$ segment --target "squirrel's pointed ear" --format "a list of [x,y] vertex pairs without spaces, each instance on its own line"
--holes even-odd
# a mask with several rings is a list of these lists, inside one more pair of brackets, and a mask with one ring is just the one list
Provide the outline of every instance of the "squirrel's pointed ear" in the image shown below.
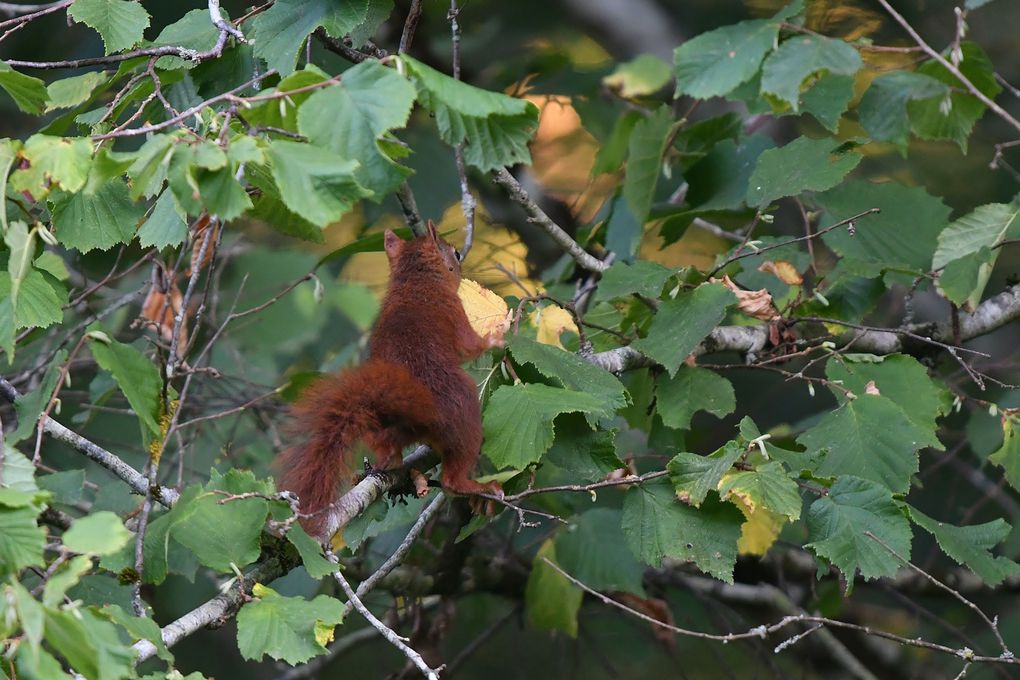
[[403,242],[401,238],[396,235],[392,230],[386,229],[384,233],[384,248],[389,260],[392,262],[397,258],[402,247]]
[[438,232],[435,224],[430,218],[426,224],[427,234],[434,240],[438,242],[439,238]]

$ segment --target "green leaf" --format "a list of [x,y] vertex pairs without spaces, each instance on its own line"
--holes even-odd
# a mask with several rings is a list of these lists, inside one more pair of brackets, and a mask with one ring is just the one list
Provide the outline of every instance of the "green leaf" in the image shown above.
[[43,112],[48,98],[47,88],[42,80],[26,75],[14,70],[4,62],[0,60],[0,85],[14,101],[17,106],[22,112],[30,114],[39,114]]
[[763,151],[749,180],[746,200],[748,205],[763,208],[778,198],[797,195],[805,191],[824,191],[838,184],[862,159],[861,154],[843,150],[844,142],[831,138],[813,139],[806,137],[800,137],[783,147]]
[[997,251],[983,246],[978,250],[950,261],[942,269],[938,276],[937,285],[939,292],[947,299],[958,305],[971,308],[975,307],[980,300],[980,294],[984,289],[993,267],[993,263],[997,258]]
[[325,558],[322,552],[322,547],[319,542],[309,536],[299,525],[294,524],[287,533],[287,538],[297,549],[307,572],[314,579],[319,579],[336,571],[338,567]]
[[721,284],[704,284],[691,291],[682,291],[673,299],[665,301],[657,311],[646,337],[635,341],[631,346],[665,366],[670,375],[675,375],[679,367],[698,345],[724,318],[727,306],[735,301],[734,295]]
[[736,507],[713,498],[707,499],[699,509],[680,502],[676,499],[671,485],[667,483],[650,483],[633,488],[625,495],[622,526],[628,545],[637,557],[655,568],[667,557],[693,562],[699,569],[727,583],[732,583],[743,515]]
[[797,484],[787,473],[782,463],[775,461],[759,465],[753,470],[742,470],[733,472],[722,479],[717,488],[722,500],[727,500],[731,495],[739,497],[750,513],[762,508],[785,517],[794,522],[800,518],[802,502]]
[[54,501],[67,505],[72,505],[77,503],[81,500],[82,492],[85,481],[85,470],[79,469],[77,470],[67,470],[49,474],[39,477],[38,482],[40,488],[51,493]]
[[[855,574],[859,572],[866,579],[894,576],[902,562],[888,550],[893,550],[904,559],[910,559],[911,535],[909,523],[888,489],[867,480],[852,476],[838,478],[827,495],[816,500],[808,509],[807,520],[811,542],[805,545],[817,555],[828,560],[847,576],[847,591],[851,590]],[[883,542],[885,547],[865,533],[869,532]]]
[[638,121],[631,132],[626,173],[623,189],[623,195],[632,214],[638,223],[642,224],[647,220],[666,146],[674,124],[670,106],[662,105],[648,117]]
[[111,512],[103,511],[91,514],[75,520],[67,531],[63,535],[63,542],[66,548],[75,552],[94,555],[105,555],[115,553],[128,543],[132,536],[124,526],[119,517]]
[[299,54],[306,39],[335,9],[336,5],[329,0],[278,0],[273,6],[253,19],[250,36],[253,40],[255,55],[264,60],[270,69],[275,69],[283,76],[289,76],[295,69]]
[[35,249],[35,232],[29,232],[27,227],[21,220],[10,223],[3,236],[3,240],[9,251],[8,255],[7,270],[10,277],[11,289],[11,295],[16,309],[18,295],[21,284],[31,270],[31,264]]
[[116,245],[130,242],[145,213],[145,206],[131,199],[127,185],[121,178],[115,178],[103,184],[94,194],[83,192],[62,194],[53,197],[52,210],[54,233],[64,246],[86,253],[94,249],[107,250]]
[[596,508],[583,513],[565,530],[557,534],[555,546],[556,561],[570,574],[595,590],[606,592],[628,592],[641,597],[647,596],[642,585],[644,569],[626,546],[626,538],[622,529],[622,511],[612,508]]
[[800,110],[813,116],[828,130],[834,134],[838,131],[841,116],[846,112],[851,101],[855,97],[854,86],[855,77],[840,74],[828,73],[813,82],[811,86],[800,95]]
[[708,495],[709,491],[716,490],[722,477],[728,472],[745,451],[743,447],[732,441],[707,456],[686,452],[678,453],[666,466],[677,497],[684,503],[699,508]]
[[1003,435],[1002,445],[988,456],[989,462],[1003,467],[1005,478],[1014,489],[1020,490],[1020,431],[1020,420],[1014,416],[1003,416],[1001,420]]
[[129,49],[142,40],[144,31],[149,26],[150,16],[141,3],[129,0],[75,0],[68,10],[68,15],[76,21],[87,24],[100,33],[107,55]]
[[655,262],[644,260],[637,260],[629,264],[621,262],[614,263],[609,269],[605,271],[599,283],[598,293],[601,298],[609,299],[624,296],[634,293],[655,299],[659,298],[665,283],[675,272]]
[[863,63],[856,49],[845,41],[818,35],[797,35],[786,40],[765,60],[762,68],[761,93],[769,93],[788,103],[795,112],[798,108],[802,83],[811,75],[822,72],[852,76],[862,67]]
[[6,353],[9,365],[13,364],[15,352],[15,333],[17,325],[14,306],[14,299],[9,293],[9,275],[8,278],[8,292],[5,294],[0,286],[0,348]]
[[[930,76],[949,86],[948,94],[920,100],[908,101],[907,108],[913,132],[922,139],[931,140],[950,140],[956,142],[963,152],[967,153],[968,139],[976,121],[984,114],[987,107],[967,90],[961,87],[957,78],[936,61],[927,61],[916,70],[920,74]],[[965,40],[959,45],[963,56],[957,68],[976,88],[990,99],[994,99],[1003,89],[995,79],[994,67],[982,49],[974,43]]]
[[158,657],[168,662],[173,662],[173,657],[163,640],[159,626],[151,618],[134,616],[129,614],[120,606],[116,604],[107,604],[102,608],[101,613],[107,616],[118,625],[125,629],[132,638],[132,642],[143,639],[153,643],[156,648]]
[[617,65],[613,72],[602,79],[604,85],[618,91],[621,97],[628,99],[654,94],[660,90],[668,84],[672,76],[670,65],[652,54],[642,54],[631,60]]
[[865,181],[851,181],[816,197],[818,204],[825,210],[826,216],[821,224],[826,225],[842,221],[871,208],[879,208],[881,213],[869,215],[855,223],[855,232],[852,237],[845,228],[835,229],[822,236],[825,243],[843,257],[861,260],[887,268],[905,267],[921,271],[930,270],[937,237],[947,224],[950,210],[940,199],[930,195],[921,187],[908,187],[892,182],[877,184]]
[[510,337],[509,348],[517,362],[533,364],[543,376],[554,380],[559,386],[571,391],[586,393],[601,402],[601,408],[587,412],[596,417],[609,417],[630,402],[623,384],[613,375],[571,353],[551,345],[540,343],[520,335]]
[[113,340],[108,343],[93,339],[90,345],[91,351],[98,365],[105,370],[110,372],[131,406],[142,426],[153,438],[161,435],[160,419],[162,382],[159,371],[150,359],[133,347]]
[[50,275],[54,278],[61,281],[67,281],[70,275],[65,262],[62,257],[55,252],[51,251],[45,251],[37,257],[34,263],[35,268]]
[[250,471],[232,470],[222,477],[215,473],[203,492],[186,500],[182,497],[174,507],[171,533],[176,540],[193,552],[200,563],[222,572],[229,572],[258,560],[261,549],[260,537],[268,511],[268,503],[264,498],[252,497],[224,502],[228,495],[252,492],[264,493],[266,489],[264,484],[256,480]]
[[986,523],[961,527],[937,521],[924,514],[911,506],[907,506],[912,520],[935,537],[941,549],[956,562],[970,569],[991,587],[998,586],[1007,578],[1020,572],[1020,564],[1004,556],[993,556],[990,551],[996,546],[1006,540],[1011,531],[1011,526],[1001,518]]
[[577,615],[585,593],[546,562],[557,563],[556,552],[556,545],[552,539],[547,539],[536,553],[528,579],[525,592],[525,608],[529,623],[538,630],[561,630],[574,639],[577,635]]
[[48,102],[46,109],[46,113],[63,108],[73,108],[87,101],[97,87],[107,81],[109,73],[105,71],[93,71],[81,75],[55,81],[46,86]]
[[586,481],[594,482],[604,479],[609,473],[626,467],[625,463],[618,458],[616,446],[616,430],[593,431],[582,416],[574,414],[568,414],[557,418],[556,436],[553,444],[542,459]]
[[694,413],[700,410],[707,411],[720,418],[732,413],[736,407],[735,394],[730,382],[715,372],[704,368],[681,365],[673,376],[659,375],[656,379],[657,411],[666,426],[678,429],[688,429]]
[[946,84],[922,73],[897,70],[879,76],[874,79],[858,105],[858,111],[861,124],[869,135],[876,141],[893,142],[904,152],[909,141],[910,123],[907,113],[907,102],[936,97],[942,98],[950,91]]
[[144,248],[155,247],[160,250],[172,246],[178,246],[184,243],[187,236],[187,222],[177,211],[171,192],[167,191],[163,193],[155,203],[150,215],[138,230],[139,244]]
[[325,643],[332,638],[332,629],[342,621],[342,604],[334,598],[320,595],[309,601],[300,597],[286,597],[261,584],[256,584],[254,594],[257,599],[245,605],[237,615],[237,636],[238,648],[243,658],[258,661],[266,654],[275,659],[285,661],[292,665],[300,664],[326,651]]
[[332,152],[303,143],[275,140],[269,144],[267,152],[272,165],[271,169],[273,178],[280,190],[282,200],[289,209],[321,228],[336,221],[352,208],[354,203],[371,194],[358,184],[354,174],[358,165],[356,161],[345,160]]
[[38,134],[34,134],[27,140],[20,154],[31,166],[16,171],[11,178],[11,184],[16,190],[29,192],[36,198],[44,196],[49,189],[48,181],[70,193],[78,192],[85,184],[91,162],[92,147],[88,138],[64,138]]
[[160,192],[167,177],[169,164],[175,148],[176,137],[171,135],[157,135],[149,138],[136,153],[136,157],[126,174],[132,179],[131,198],[136,200],[141,197],[152,197]]
[[434,113],[441,138],[453,147],[465,142],[464,153],[465,162],[484,171],[519,163],[530,163],[530,154],[527,144],[537,127],[539,110],[531,102],[474,87],[445,75],[402,53],[401,58],[417,87],[421,103]]
[[56,607],[61,604],[68,589],[76,585],[85,574],[92,570],[92,559],[86,555],[79,555],[67,561],[50,576],[45,585],[42,601],[46,607]]
[[[1000,244],[1005,240],[1020,238],[1020,205],[995,203],[980,206],[970,213],[949,224],[938,236],[938,245],[933,256],[932,269],[939,269],[969,256],[981,255],[967,260],[966,270],[970,272],[968,279],[973,281],[973,285],[954,294],[947,293],[947,298],[959,305],[966,303],[972,308],[977,306],[998,256]],[[955,273],[958,278],[963,272],[950,272],[951,276]],[[940,279],[940,284],[945,292],[944,281]]]
[[498,469],[507,468],[522,469],[528,465],[539,460],[552,444],[554,435],[553,421],[557,415],[570,412],[599,413],[604,409],[604,401],[586,393],[552,387],[542,384],[519,384],[501,386],[490,397],[485,410],[483,420],[484,438],[483,451]]
[[[67,301],[66,290],[58,291],[38,270],[32,269],[27,274],[19,287],[17,300],[12,309],[15,317],[15,329],[35,327],[45,328],[55,323],[60,323],[63,319],[63,306]],[[10,276],[7,272],[0,271],[0,300],[10,299],[12,288]]]
[[[879,357],[866,356],[866,360],[860,361],[851,356],[844,356],[842,361],[830,360],[826,366],[826,375],[829,380],[838,383],[858,395],[865,394],[869,382],[873,382],[880,394],[895,403],[919,429],[934,432],[937,426],[936,419],[948,413],[950,402],[948,391],[930,378],[927,369],[911,356],[900,354],[891,354]],[[844,392],[833,389],[833,394],[841,401],[845,400]],[[942,446],[936,443],[931,445],[941,450]]]
[[31,506],[11,507],[0,505],[0,574],[16,574],[22,569],[29,566],[44,566],[43,549],[46,536],[45,531],[37,525],[36,518],[39,510]]
[[632,130],[637,122],[645,117],[635,111],[625,111],[617,120],[609,136],[600,146],[591,173],[592,178],[604,173],[613,173],[620,169],[625,160]]
[[122,642],[117,627],[88,608],[80,608],[72,612],[66,611],[48,610],[45,631],[46,641],[65,658],[72,668],[89,680],[116,680],[133,675],[136,653]]
[[[34,432],[40,415],[48,404],[59,380],[62,367],[67,358],[66,350],[60,350],[53,358],[47,368],[39,385],[31,391],[23,394],[14,402],[18,418],[18,427],[12,432],[6,434],[6,443],[12,446],[24,440]],[[8,471],[4,468],[4,481],[10,485]],[[32,480],[34,465],[28,469],[28,480]],[[35,489],[35,484],[33,480],[30,488]]]
[[762,153],[776,145],[767,135],[757,134],[741,141],[739,145],[728,139],[715,144],[703,159],[696,164],[684,175],[690,186],[688,197],[690,204],[700,210],[734,210],[744,206],[750,178]]
[[677,80],[676,96],[687,95],[700,99],[725,95],[754,76],[766,54],[771,50],[778,36],[779,24],[770,20],[753,20],[722,27],[699,35],[685,42],[676,49],[674,54]]
[[909,490],[911,476],[918,471],[918,450],[926,446],[939,446],[938,441],[931,429],[921,427],[914,423],[895,402],[884,396],[864,394],[827,413],[812,427],[798,437],[797,442],[811,451],[827,449],[828,453],[815,470],[816,475],[825,476],[853,474],[883,485],[893,492],[904,493]]
[[[205,52],[211,50],[215,45],[219,36],[219,30],[210,21],[208,9],[193,9],[185,14],[177,21],[164,27],[152,43],[152,47],[169,46],[177,46],[197,52]],[[164,56],[157,60],[156,67],[161,70],[191,69],[198,65],[197,61],[174,56]],[[226,12],[221,9],[221,13],[226,19]]]
[[354,174],[360,184],[374,192],[377,201],[398,187],[411,173],[410,169],[396,163],[381,149],[379,142],[389,131],[406,126],[416,95],[415,87],[393,69],[385,67],[374,60],[368,60],[344,72],[341,85],[317,91],[300,107],[298,114],[298,129],[312,143],[346,158],[357,159],[360,164]]
[[228,222],[239,217],[252,207],[252,202],[248,195],[235,176],[235,170],[228,164],[227,166],[210,172],[201,172],[198,177],[198,184],[201,198],[207,210],[224,222]]

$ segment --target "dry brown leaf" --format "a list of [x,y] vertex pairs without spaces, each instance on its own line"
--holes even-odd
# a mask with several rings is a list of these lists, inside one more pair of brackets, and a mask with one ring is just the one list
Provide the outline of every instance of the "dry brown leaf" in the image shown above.
[[744,290],[731,280],[728,275],[724,275],[722,279],[713,278],[709,281],[715,283],[720,282],[730,290],[738,298],[738,308],[744,313],[759,320],[769,321],[780,318],[780,314],[773,304],[772,297],[766,289],[751,291]]
[[503,298],[490,290],[469,279],[462,279],[458,290],[458,294],[472,328],[479,336],[487,340],[492,347],[502,346],[504,337],[510,326],[511,314]]
[[[642,598],[631,593],[621,592],[616,592],[611,594],[614,600],[655,620],[669,626],[675,625],[671,610],[665,600],[657,598]],[[659,642],[672,647],[674,643],[674,632],[662,626],[652,625],[652,634]]]
[[[199,271],[205,268],[213,258],[215,247],[219,234],[220,225],[217,220],[212,220],[208,214],[202,214],[194,223],[191,228],[193,239],[193,246],[191,262],[185,274],[190,277],[193,270],[197,266]],[[203,255],[202,250],[203,244],[206,240],[206,232],[212,229],[208,237],[208,242]]]
[[759,265],[758,270],[765,273],[770,273],[785,284],[796,286],[800,286],[803,282],[803,278],[796,269],[793,264],[787,261],[779,260],[775,261],[767,261]]
[[[140,316],[158,330],[161,337],[167,344],[172,341],[175,319],[183,304],[183,297],[173,277],[167,280],[162,266],[156,264],[153,269],[152,282],[142,307]],[[187,346],[188,339],[188,319],[186,314],[182,320],[178,342],[179,347]]]

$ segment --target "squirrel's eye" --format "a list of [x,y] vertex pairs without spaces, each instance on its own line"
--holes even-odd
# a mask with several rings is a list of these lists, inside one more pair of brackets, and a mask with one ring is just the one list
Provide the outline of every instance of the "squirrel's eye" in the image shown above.
[[458,260],[461,260],[461,253],[458,249],[454,248],[454,252],[455,256]]

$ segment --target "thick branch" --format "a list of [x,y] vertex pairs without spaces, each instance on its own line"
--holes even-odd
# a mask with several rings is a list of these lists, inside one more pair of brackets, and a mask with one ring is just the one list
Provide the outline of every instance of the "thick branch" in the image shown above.
[[[145,495],[150,487],[146,477],[112,453],[64,426],[51,417],[46,417],[42,430],[54,439],[65,443],[108,470],[128,484],[133,493]],[[172,506],[180,495],[176,490],[162,486],[156,486],[151,496],[166,507]],[[22,395],[4,378],[0,376],[0,392],[12,403]]]
[[[936,343],[942,344],[953,341],[952,324],[948,320],[937,324],[913,324],[902,328],[885,330],[865,330],[855,329],[840,338],[835,345],[842,347],[850,345],[857,351],[881,355],[906,351],[904,339],[911,340],[911,336],[931,339]],[[1020,283],[981,303],[973,313],[960,316],[960,338],[965,341],[991,332],[1020,317]],[[767,326],[720,326],[715,328],[693,352],[695,356],[724,352],[735,352],[746,356],[750,363],[765,346],[768,339]],[[654,361],[628,346],[586,356],[588,361],[608,371],[616,373],[652,365]]]
[[[271,558],[259,563],[234,584],[228,592],[216,596],[162,628],[161,636],[166,646],[170,647],[202,628],[233,616],[248,597],[254,584],[270,582],[286,573],[286,567],[277,558]],[[147,640],[140,640],[132,646],[138,656],[135,663],[140,663],[154,656],[156,652],[155,644]]]

